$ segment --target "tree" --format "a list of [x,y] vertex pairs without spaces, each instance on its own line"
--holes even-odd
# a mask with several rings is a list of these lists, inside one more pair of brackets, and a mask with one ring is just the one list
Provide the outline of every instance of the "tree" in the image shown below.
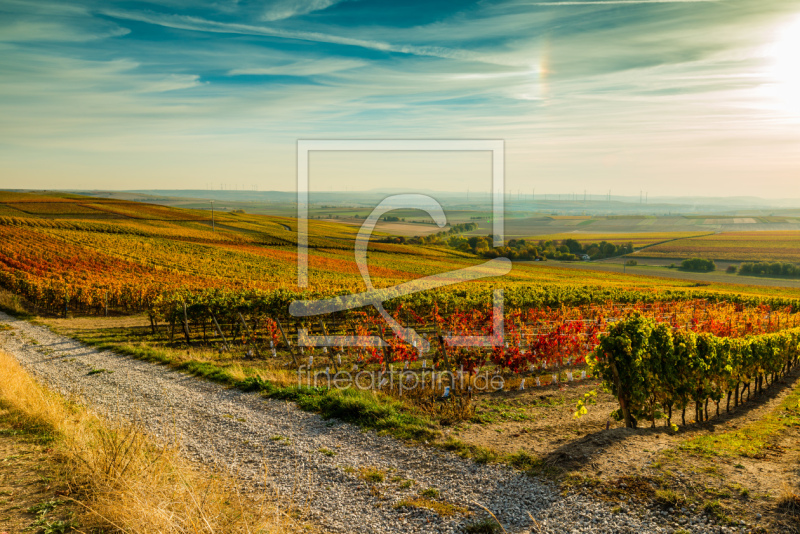
[[579,254],[583,252],[583,248],[577,240],[571,238],[563,241],[563,245],[567,247],[569,252],[573,254]]

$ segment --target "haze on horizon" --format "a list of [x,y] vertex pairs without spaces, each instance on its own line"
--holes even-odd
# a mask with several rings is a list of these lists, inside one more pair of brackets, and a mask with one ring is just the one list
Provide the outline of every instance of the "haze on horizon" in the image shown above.
[[[191,1],[0,0],[0,188],[85,189],[217,189],[224,185],[291,191],[295,177],[296,139],[502,139],[506,141],[507,190],[551,194],[571,191],[634,196],[644,189],[652,196],[752,196],[766,198],[797,197],[800,148],[800,0],[622,0],[540,1],[504,0],[402,2],[357,0]],[[489,154],[343,154],[312,154],[312,186],[321,190],[365,190],[402,187],[452,191],[488,189]]]

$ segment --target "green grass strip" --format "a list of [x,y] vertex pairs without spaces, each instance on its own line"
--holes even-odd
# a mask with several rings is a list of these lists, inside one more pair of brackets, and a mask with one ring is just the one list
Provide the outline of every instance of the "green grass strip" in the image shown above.
[[680,450],[689,451],[704,456],[741,456],[754,458],[763,456],[765,450],[773,444],[776,437],[787,428],[800,426],[800,381],[792,391],[777,408],[761,419],[750,423],[739,429],[700,436],[687,441],[679,446]]

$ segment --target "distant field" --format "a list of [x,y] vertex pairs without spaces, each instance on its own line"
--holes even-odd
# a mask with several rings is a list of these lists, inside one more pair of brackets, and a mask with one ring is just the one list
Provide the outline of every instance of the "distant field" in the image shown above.
[[115,200],[100,200],[74,195],[60,194],[0,192],[0,216],[69,219],[120,219],[124,218],[161,220],[191,220],[206,219],[210,215],[151,204],[141,204]]
[[25,212],[19,210],[10,205],[0,203],[0,216],[25,216]]
[[671,240],[683,240],[705,234],[695,233],[631,233],[627,234],[617,233],[577,233],[571,233],[551,234],[526,237],[525,239],[530,241],[549,240],[557,240],[574,239],[582,243],[598,243],[602,241],[606,241],[616,244],[621,244],[632,243],[635,248],[645,247]]
[[[424,236],[441,231],[445,230],[449,227],[440,228],[435,224],[431,224],[407,222],[379,222],[376,226],[375,233],[382,233],[394,236],[402,236],[406,237],[419,236]],[[323,221],[336,224],[350,225],[356,227],[360,227],[364,221],[360,219],[351,218],[353,219],[323,219]]]
[[778,288],[791,288],[800,289],[800,280],[740,276],[736,274],[725,272],[725,265],[718,264],[717,271],[709,273],[690,272],[667,268],[662,265],[651,264],[648,262],[658,262],[658,259],[640,259],[637,266],[623,266],[623,262],[619,257],[607,261],[593,262],[558,262],[559,267],[566,269],[573,269],[587,271],[601,271],[611,273],[625,273],[629,275],[640,275],[648,277],[654,277],[677,280],[692,280],[698,282],[729,284],[743,284],[763,286]]
[[718,260],[743,261],[779,261],[800,263],[800,231],[781,231],[765,232],[730,232],[679,240],[648,248],[640,253],[644,257],[657,257],[680,258],[699,257]]
[[[531,239],[558,235],[560,240],[564,234],[595,234],[601,240],[616,242],[621,239],[620,235],[631,236],[630,242],[635,234],[647,235],[670,234],[679,237],[689,237],[717,232],[786,231],[800,231],[797,219],[784,217],[722,217],[690,216],[610,216],[586,217],[568,217],[540,215],[521,218],[505,218],[505,235],[507,239]],[[491,232],[491,222],[484,220],[477,220],[479,226],[471,235],[486,235]]]

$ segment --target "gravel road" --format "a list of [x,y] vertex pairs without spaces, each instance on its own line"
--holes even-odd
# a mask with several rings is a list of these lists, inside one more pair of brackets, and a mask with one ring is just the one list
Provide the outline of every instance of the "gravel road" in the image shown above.
[[[0,347],[17,358],[26,369],[55,390],[80,397],[86,405],[102,414],[140,420],[151,433],[164,440],[177,434],[187,457],[206,463],[227,466],[247,484],[281,494],[329,532],[368,533],[455,533],[485,514],[473,503],[477,502],[491,510],[509,533],[649,533],[672,532],[676,524],[670,519],[633,507],[623,507],[622,513],[613,513],[608,505],[583,496],[563,496],[547,482],[534,479],[503,466],[478,464],[435,449],[410,445],[336,421],[326,421],[289,404],[230,389],[156,365],[96,349],[0,312],[0,320],[14,329],[0,333]],[[403,498],[413,498],[424,488],[438,488],[442,500],[473,510],[473,516],[444,518],[424,509],[394,507]],[[359,478],[358,469],[373,467],[387,472],[385,481],[374,485]],[[696,517],[682,527],[693,532],[721,532]],[[395,477],[413,481],[411,487],[404,487]],[[89,373],[102,368],[107,372]]]

